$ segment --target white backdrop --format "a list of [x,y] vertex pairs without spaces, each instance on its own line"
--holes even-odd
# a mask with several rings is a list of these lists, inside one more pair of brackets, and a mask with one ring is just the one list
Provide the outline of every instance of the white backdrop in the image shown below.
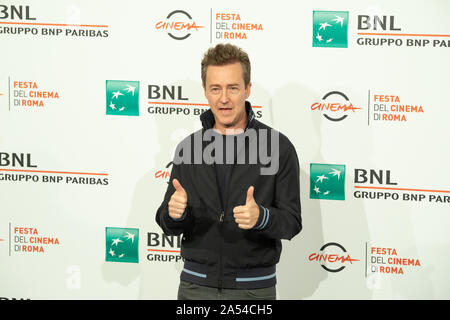
[[[450,299],[449,254],[450,199],[449,104],[446,94],[450,85],[450,4],[447,0],[409,1],[246,1],[168,1],[5,1],[0,6],[0,298],[13,299],[175,299],[182,265],[177,239],[164,237],[154,218],[165,191],[174,148],[181,139],[200,127],[199,112],[208,108],[201,88],[200,61],[207,48],[221,42],[232,42],[248,52],[252,63],[252,94],[249,98],[259,119],[286,134],[295,146],[300,159],[303,231],[291,241],[285,241],[278,269],[278,299]],[[106,228],[138,228],[139,234],[128,248],[139,255],[136,262],[109,261],[110,239]],[[336,165],[346,166],[337,186],[345,201],[327,197],[317,179],[317,170],[329,170]],[[314,186],[322,190],[318,200]],[[347,110],[332,111],[345,105]],[[126,91],[126,84],[136,89]]]

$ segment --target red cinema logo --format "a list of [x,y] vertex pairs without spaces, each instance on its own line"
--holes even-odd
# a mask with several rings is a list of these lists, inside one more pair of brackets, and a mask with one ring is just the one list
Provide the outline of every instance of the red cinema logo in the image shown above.
[[[318,253],[313,253],[308,256],[309,261],[314,261],[319,262],[324,270],[335,273],[343,270],[347,266],[344,264],[352,264],[356,261],[360,260],[352,258],[351,257],[343,246],[337,243],[328,243],[321,247]],[[338,249],[336,252],[336,248]]]
[[327,119],[335,122],[344,120],[350,114],[354,113],[358,110],[363,109],[358,107],[353,106],[349,99],[344,93],[337,91],[334,91],[326,93],[320,102],[314,102],[311,106],[311,110],[316,111],[322,112],[323,116]]
[[172,38],[176,40],[185,40],[190,36],[192,31],[200,31],[198,30],[205,27],[196,24],[193,20],[190,14],[185,11],[181,10],[175,10],[168,14],[165,21],[158,21],[154,27],[158,30],[167,30],[168,35]]

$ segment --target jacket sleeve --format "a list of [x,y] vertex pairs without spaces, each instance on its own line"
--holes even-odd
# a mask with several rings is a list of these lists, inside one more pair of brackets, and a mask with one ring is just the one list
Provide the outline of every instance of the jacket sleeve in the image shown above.
[[259,204],[260,214],[259,219],[254,228],[269,238],[278,239],[285,239],[290,240],[301,231],[302,227],[300,195],[300,171],[298,158],[294,147],[289,141],[289,149],[284,152],[279,152],[282,156],[276,178],[275,193],[275,201],[271,206],[265,207]]
[[162,203],[158,209],[156,215],[156,220],[157,224],[161,227],[165,234],[170,235],[181,235],[188,226],[193,224],[193,216],[190,212],[189,201],[189,194],[188,197],[188,203],[182,217],[178,219],[174,219],[169,216],[168,205],[171,197],[175,191],[175,189],[172,182],[174,178],[178,179],[183,186],[183,179],[180,178],[181,165],[177,165],[173,164],[169,183]]

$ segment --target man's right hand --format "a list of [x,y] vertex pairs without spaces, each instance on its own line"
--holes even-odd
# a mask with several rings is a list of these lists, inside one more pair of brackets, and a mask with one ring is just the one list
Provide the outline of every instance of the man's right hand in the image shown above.
[[169,212],[169,216],[174,219],[178,219],[181,218],[186,208],[187,204],[187,194],[186,192],[177,179],[173,179],[172,183],[176,191],[172,195],[168,204]]

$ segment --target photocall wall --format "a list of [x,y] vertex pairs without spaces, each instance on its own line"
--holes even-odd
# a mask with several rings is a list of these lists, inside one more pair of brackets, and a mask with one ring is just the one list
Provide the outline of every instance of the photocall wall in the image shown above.
[[165,236],[154,220],[169,180],[175,146],[186,136],[201,127],[199,115],[209,108],[201,87],[200,62],[204,51],[219,43],[233,43],[249,53],[252,65],[252,90],[249,98],[257,119],[287,135],[299,154],[303,229],[292,241],[283,241],[282,257],[277,267],[277,299],[450,299],[450,198],[449,103],[446,97],[450,86],[450,4],[447,0],[411,1],[233,1],[68,1],[9,1],[0,1],[0,299],[175,299],[183,263],[180,253],[180,237]]

